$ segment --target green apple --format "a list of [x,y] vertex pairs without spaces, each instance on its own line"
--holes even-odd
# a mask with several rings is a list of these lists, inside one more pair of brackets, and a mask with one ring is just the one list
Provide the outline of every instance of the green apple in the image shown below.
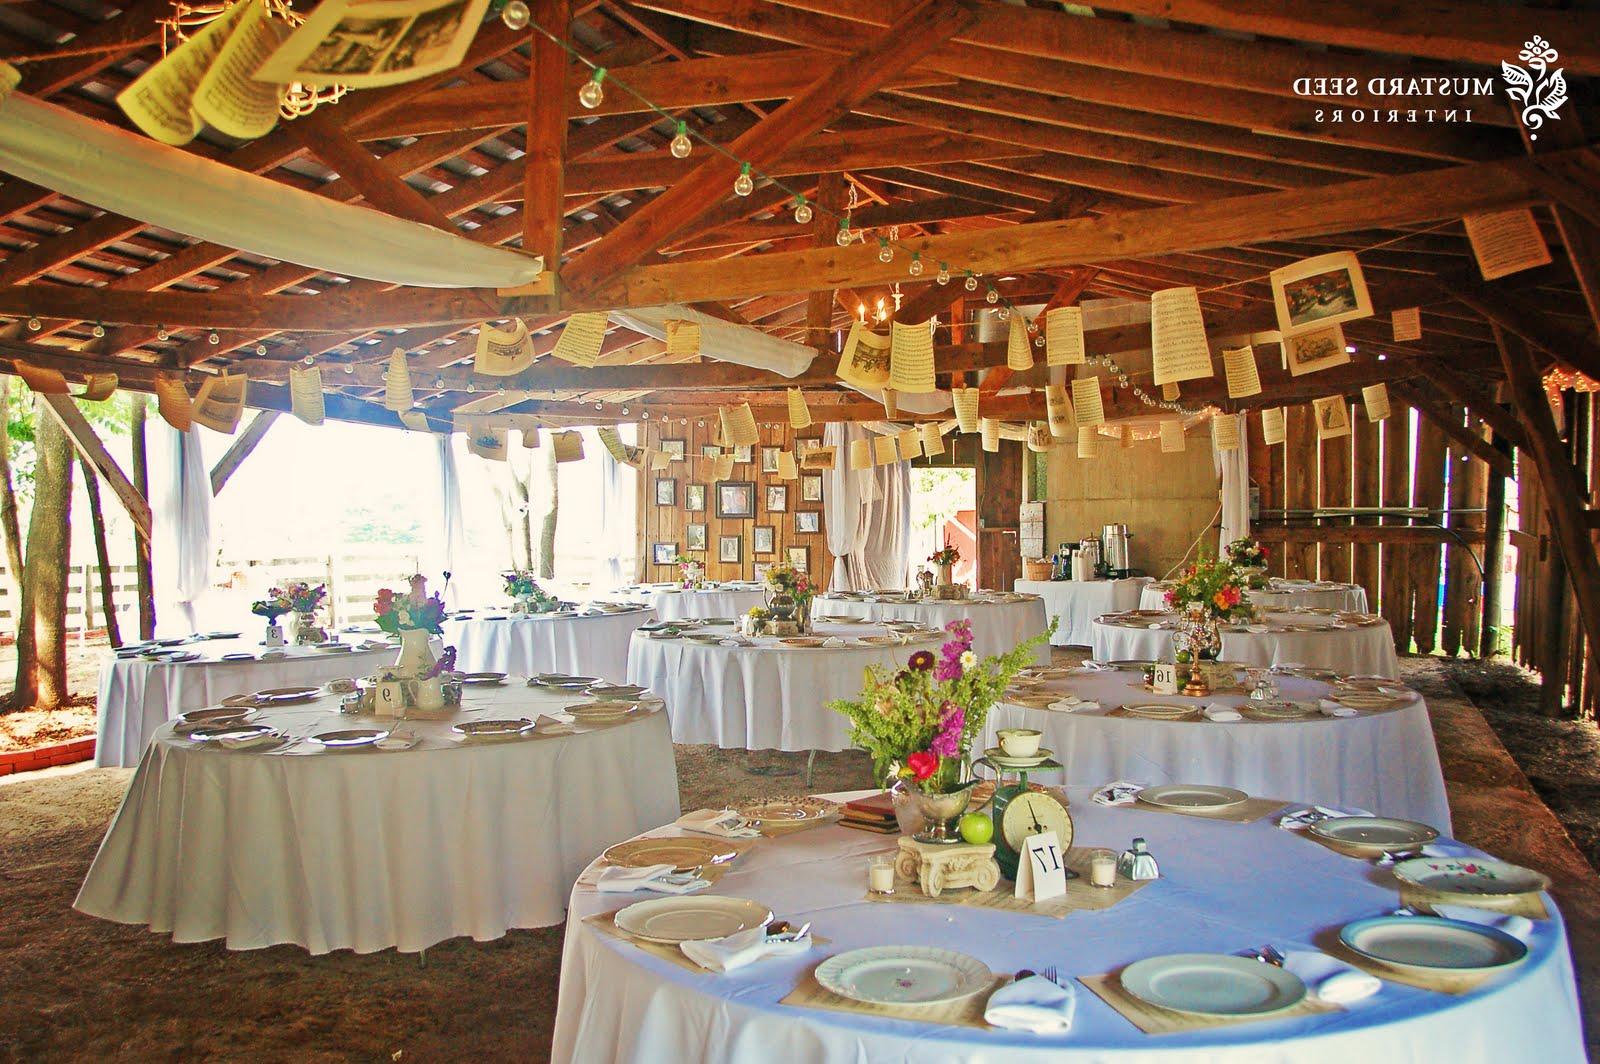
[[994,834],[994,828],[992,820],[987,816],[978,812],[968,812],[960,819],[959,830],[962,837],[967,843],[978,845],[989,843],[992,839]]

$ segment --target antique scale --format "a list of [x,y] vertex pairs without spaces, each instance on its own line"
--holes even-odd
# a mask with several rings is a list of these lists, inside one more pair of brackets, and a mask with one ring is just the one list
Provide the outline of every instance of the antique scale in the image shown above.
[[[1061,770],[1063,766],[1053,759],[1018,759],[1029,763],[1024,765],[1007,758],[996,759],[986,756],[973,763],[989,766],[996,774],[996,788],[991,801],[991,813],[994,826],[995,860],[1006,878],[1015,881],[1021,852],[1028,837],[1050,831],[1055,832],[1063,856],[1071,848],[1074,830],[1072,819],[1065,805],[1049,792],[1029,790],[1028,773],[1041,770]],[[1075,878],[1077,874],[1069,869],[1065,872],[1068,878]]]

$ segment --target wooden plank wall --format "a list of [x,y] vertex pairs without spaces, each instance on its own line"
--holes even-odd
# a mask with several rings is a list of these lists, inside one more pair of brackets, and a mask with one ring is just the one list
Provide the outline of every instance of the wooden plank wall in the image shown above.
[[[803,446],[820,445],[821,425],[796,432],[786,425],[760,425],[761,442],[752,449],[751,463],[735,465],[732,481],[753,481],[756,486],[756,514],[754,519],[719,519],[716,515],[716,490],[711,461],[692,457],[663,470],[642,470],[639,477],[638,522],[643,579],[652,582],[674,581],[680,575],[676,565],[653,565],[651,545],[660,542],[673,543],[683,551],[687,523],[707,524],[707,551],[689,555],[705,561],[708,577],[714,580],[754,578],[756,563],[771,563],[785,558],[788,546],[809,548],[809,570],[825,582],[832,571],[833,558],[826,545],[826,520],[821,502],[802,502],[802,481],[784,481],[775,474],[761,473],[760,447],[773,446],[792,451],[797,435]],[[712,444],[712,423],[673,424],[663,429],[659,422],[642,423],[640,443],[653,449],[661,447],[661,439],[684,439],[686,454],[698,457],[704,445]],[[741,561],[736,565],[718,561],[719,537],[736,534],[742,538]],[[757,525],[774,527],[774,554],[754,555],[753,530]],[[688,484],[700,484],[706,487],[706,512],[689,513],[684,509]],[[766,510],[767,485],[786,485],[788,511],[775,513]],[[656,479],[673,479],[676,503],[670,507],[655,505]],[[818,533],[802,533],[796,531],[796,511],[818,512]],[[802,477],[816,472],[801,471]]]

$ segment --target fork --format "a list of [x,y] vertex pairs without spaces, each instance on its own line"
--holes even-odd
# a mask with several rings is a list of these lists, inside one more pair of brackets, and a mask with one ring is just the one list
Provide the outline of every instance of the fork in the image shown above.
[[1042,969],[1038,974],[1050,982],[1059,986],[1058,973],[1056,967],[1052,965]]

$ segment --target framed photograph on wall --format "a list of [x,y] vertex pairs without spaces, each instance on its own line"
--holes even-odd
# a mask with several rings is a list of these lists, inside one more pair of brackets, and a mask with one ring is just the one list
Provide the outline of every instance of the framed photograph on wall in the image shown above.
[[753,553],[760,555],[770,555],[775,553],[775,526],[755,526],[753,530]]
[[660,565],[674,565],[678,556],[678,549],[675,543],[654,542],[652,546],[652,552],[651,559],[653,564]]
[[739,564],[742,560],[742,546],[743,540],[741,536],[719,536],[719,548],[718,561],[724,563]]
[[684,439],[661,439],[661,451],[675,461],[684,460],[686,453],[686,445]]
[[810,510],[812,511],[795,511],[795,522],[796,532],[800,534],[815,534],[820,532],[820,511]]
[[716,516],[720,518],[753,518],[755,514],[755,483],[751,481],[725,481],[716,483],[717,499]]
[[751,462],[753,457],[752,445],[740,445],[733,448],[736,463],[742,464]]
[[706,508],[706,486],[702,484],[691,484],[685,484],[685,510],[691,512],[704,512]]
[[685,550],[689,552],[706,552],[708,543],[707,525],[703,523],[690,523],[685,526]]
[[822,501],[823,481],[822,475],[802,475],[801,480],[801,496],[803,502],[818,502]]
[[766,489],[766,510],[770,512],[787,512],[787,485],[768,485]]
[[786,557],[790,565],[801,572],[809,572],[810,546],[789,546],[786,551]]
[[721,448],[714,444],[703,444],[701,448],[701,453],[702,457],[715,459],[720,456],[722,452]]
[[763,446],[761,450],[761,461],[760,468],[763,473],[775,474],[778,472],[779,454],[781,449],[777,447]]
[[835,466],[837,447],[826,446],[812,448],[801,452],[799,456],[799,465],[801,469],[830,469]]
[[660,506],[676,506],[677,498],[676,488],[678,482],[672,478],[657,478],[655,482],[655,503]]

